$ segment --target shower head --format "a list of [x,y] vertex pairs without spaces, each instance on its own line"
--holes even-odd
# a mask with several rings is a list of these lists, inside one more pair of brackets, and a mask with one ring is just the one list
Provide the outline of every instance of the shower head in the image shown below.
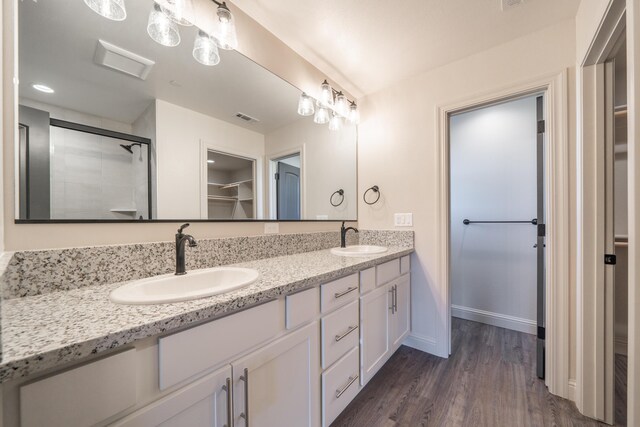
[[133,143],[128,145],[120,144],[120,146],[131,154],[133,154],[132,147],[134,146],[138,146],[142,147],[142,144],[140,143]]

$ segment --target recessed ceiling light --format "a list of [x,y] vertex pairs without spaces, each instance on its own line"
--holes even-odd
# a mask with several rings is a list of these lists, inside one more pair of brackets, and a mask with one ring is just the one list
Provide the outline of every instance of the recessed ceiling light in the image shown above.
[[51,94],[55,92],[52,88],[43,84],[33,84],[32,87],[37,90],[44,93]]
[[211,164],[215,163],[215,160],[209,160],[211,159],[207,160],[207,163]]

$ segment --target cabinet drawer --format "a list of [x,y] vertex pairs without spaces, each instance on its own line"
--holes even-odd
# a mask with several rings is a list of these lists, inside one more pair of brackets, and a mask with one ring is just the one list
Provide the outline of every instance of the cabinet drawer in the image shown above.
[[318,315],[320,306],[319,297],[319,288],[313,288],[295,294],[286,296],[286,328],[291,329],[315,319]]
[[24,386],[20,388],[20,418],[22,427],[59,426],[69,427],[94,425],[136,404],[136,352],[132,349],[47,378]]
[[328,283],[321,285],[321,309],[322,313],[327,313],[352,301],[358,299],[358,272],[349,276],[344,277]]
[[349,350],[358,344],[359,338],[359,302],[356,300],[346,306],[327,316],[322,319],[322,368],[325,369],[329,367]]
[[160,389],[164,390],[201,372],[214,367],[240,353],[270,339],[284,329],[284,308],[281,300],[276,300],[172,335],[159,339],[159,359]]
[[376,282],[377,286],[383,285],[396,278],[400,276],[400,260],[399,258],[376,266]]
[[360,293],[363,294],[372,290],[376,288],[376,275],[375,266],[368,269],[360,272]]
[[409,272],[410,270],[410,257],[408,254],[407,256],[403,256],[400,260],[400,275],[405,274]]
[[335,419],[345,408],[357,394],[360,389],[360,385],[358,379],[359,366],[358,365],[358,358],[359,348],[355,347],[342,359],[328,370],[322,374],[322,391],[323,397],[322,402],[323,426],[329,426]]

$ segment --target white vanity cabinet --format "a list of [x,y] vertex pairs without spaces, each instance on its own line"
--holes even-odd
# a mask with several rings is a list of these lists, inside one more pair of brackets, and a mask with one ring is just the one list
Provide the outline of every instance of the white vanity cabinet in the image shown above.
[[239,360],[232,362],[234,377],[234,385],[235,427],[307,426],[311,427],[319,425],[320,388],[319,383],[319,338],[317,321],[287,335]]
[[409,256],[376,266],[376,287],[360,296],[360,336],[362,349],[361,354],[361,382],[363,386],[373,377],[399,347],[410,332],[410,278],[408,265]]

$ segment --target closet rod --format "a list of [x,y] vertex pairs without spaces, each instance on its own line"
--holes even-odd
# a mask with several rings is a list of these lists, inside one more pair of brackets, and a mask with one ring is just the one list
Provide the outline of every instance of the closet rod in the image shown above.
[[497,224],[528,224],[537,225],[537,219],[533,219],[528,221],[473,221],[468,219],[464,219],[463,224],[467,225],[476,223]]

